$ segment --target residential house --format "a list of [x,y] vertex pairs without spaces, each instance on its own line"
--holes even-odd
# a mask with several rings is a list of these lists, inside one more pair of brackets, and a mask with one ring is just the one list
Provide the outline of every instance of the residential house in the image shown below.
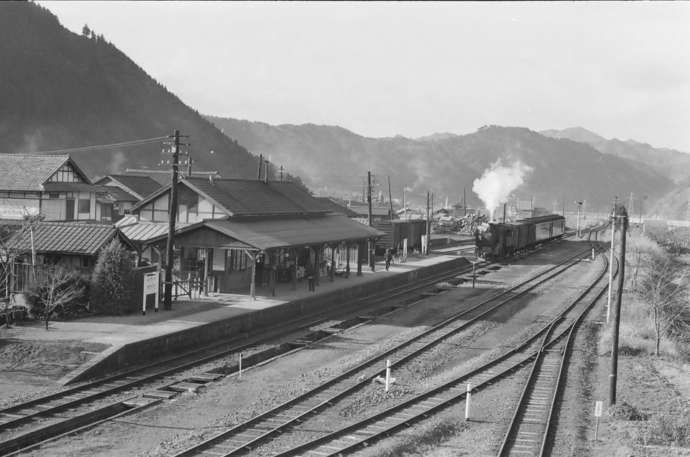
[[45,265],[59,265],[71,271],[76,271],[90,276],[96,263],[100,250],[114,239],[119,239],[125,246],[134,251],[134,246],[119,230],[111,224],[76,222],[41,222],[24,226],[7,241],[6,246],[12,260],[13,275],[14,281],[13,290],[18,291],[26,290],[35,277],[36,271],[32,272],[35,267],[39,273]]
[[149,195],[162,187],[160,183],[149,176],[135,175],[109,175],[98,180],[95,184],[107,187],[109,193],[113,199],[113,222],[116,222],[129,213],[134,205]]
[[0,219],[8,223],[22,221],[25,217],[41,215],[45,221],[110,221],[112,217],[113,200],[105,187],[93,185],[87,176],[68,155],[0,154]]

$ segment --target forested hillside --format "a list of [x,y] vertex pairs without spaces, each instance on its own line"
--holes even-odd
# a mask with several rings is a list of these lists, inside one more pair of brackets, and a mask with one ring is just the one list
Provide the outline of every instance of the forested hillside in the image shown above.
[[671,181],[660,173],[638,162],[602,153],[586,144],[564,139],[550,138],[525,128],[489,126],[467,135],[439,134],[417,139],[398,136],[390,138],[366,138],[340,127],[308,124],[274,126],[263,123],[224,118],[208,117],[214,124],[254,152],[271,156],[273,161],[300,175],[308,186],[324,193],[343,194],[360,192],[368,168],[377,175],[381,192],[387,193],[386,176],[391,177],[394,198],[401,198],[403,187],[411,188],[409,194],[421,204],[429,188],[442,198],[447,195],[452,203],[459,200],[465,186],[470,204],[481,204],[472,191],[473,181],[498,158],[507,163],[519,160],[533,170],[526,175],[525,182],[516,192],[522,198],[535,197],[538,205],[551,209],[560,208],[564,200],[571,208],[574,200],[587,200],[590,209],[607,209],[614,195],[632,193],[647,195],[653,201],[673,188]]
[[[183,103],[96,31],[87,36],[74,34],[63,27],[52,13],[36,4],[20,2],[1,2],[0,10],[0,153],[31,152],[92,145],[117,143],[129,140],[167,135],[177,128],[189,136],[196,170],[218,169],[224,176],[256,176],[257,159],[244,148],[223,134],[194,110]],[[101,175],[129,167],[156,166],[161,160],[170,158],[161,154],[161,145],[157,143],[143,146],[98,151],[94,150],[73,154],[91,176]]]

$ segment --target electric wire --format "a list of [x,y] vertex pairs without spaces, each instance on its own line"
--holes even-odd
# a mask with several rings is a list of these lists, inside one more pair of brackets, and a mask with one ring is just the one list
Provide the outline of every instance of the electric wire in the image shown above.
[[80,152],[94,150],[106,150],[116,148],[120,148],[137,146],[159,142],[170,138],[167,136],[162,136],[153,138],[139,139],[116,143],[84,146],[79,147],[58,149],[42,151],[36,151],[29,153],[38,155],[47,154],[55,154],[75,152]]

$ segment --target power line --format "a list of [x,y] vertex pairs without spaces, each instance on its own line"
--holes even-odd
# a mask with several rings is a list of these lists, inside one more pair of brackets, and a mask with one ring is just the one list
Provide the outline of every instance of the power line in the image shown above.
[[108,144],[94,145],[71,148],[58,149],[52,150],[31,152],[30,154],[54,154],[74,152],[79,152],[98,149],[105,150],[115,148],[131,147],[136,146],[159,142],[168,138],[166,135],[161,137],[133,140],[123,142]]

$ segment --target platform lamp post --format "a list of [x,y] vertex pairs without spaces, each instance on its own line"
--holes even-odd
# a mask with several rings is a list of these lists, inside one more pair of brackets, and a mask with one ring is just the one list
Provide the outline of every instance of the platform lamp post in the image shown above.
[[580,238],[580,218],[583,201],[574,201],[577,205],[577,216],[576,229],[577,237]]

